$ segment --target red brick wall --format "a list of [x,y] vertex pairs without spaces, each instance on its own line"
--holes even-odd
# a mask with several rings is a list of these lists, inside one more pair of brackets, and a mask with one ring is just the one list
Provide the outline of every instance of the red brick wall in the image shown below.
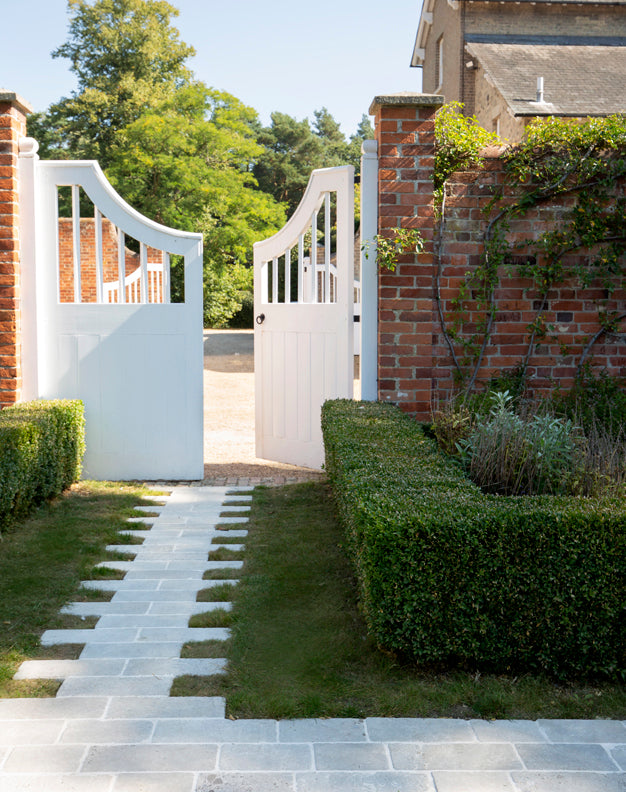
[[419,104],[413,99],[402,97],[377,97],[370,111],[374,113],[379,156],[379,234],[395,227],[419,229],[425,241],[424,253],[417,258],[413,256],[402,256],[394,273],[379,270],[378,343],[378,380],[379,400],[399,404],[405,411],[422,416],[429,414],[431,398],[433,317],[433,234],[434,220],[432,179],[434,163],[434,120],[436,111],[443,101],[441,96],[424,96]]
[[[443,397],[455,388],[454,366],[441,329],[435,298],[436,269],[433,241],[435,225],[432,188],[434,137],[435,96],[401,95],[376,98],[372,110],[376,115],[376,131],[379,148],[379,234],[395,227],[419,228],[426,242],[423,255],[402,257],[395,272],[379,272],[379,400],[391,402],[422,419],[428,419],[433,398]],[[550,291],[543,318],[555,328],[543,339],[536,338],[528,368],[529,384],[538,393],[557,384],[566,389],[572,384],[583,347],[599,328],[598,303],[609,311],[626,312],[626,291],[615,292],[609,300],[600,284],[583,289],[572,281]],[[442,236],[440,294],[444,314],[451,320],[459,287],[480,261],[485,220],[484,209],[495,185],[503,183],[502,163],[496,154],[487,159],[484,171],[460,173],[451,178],[447,190],[444,232]],[[536,318],[539,296],[530,279],[502,272],[496,295],[497,311],[491,339],[477,379],[480,384],[504,370],[511,370],[524,358],[529,340],[528,324]],[[592,347],[594,370],[606,369],[613,375],[626,376],[626,343],[623,335],[603,335]],[[552,226],[564,207],[555,205],[538,209],[511,223],[508,239],[519,241],[535,237]],[[463,307],[464,332],[471,335],[484,315],[471,297]],[[515,255],[523,261],[526,253],[522,247]],[[456,344],[457,355],[462,356],[462,349]]]
[[[96,302],[97,297],[96,278],[95,221],[91,218],[81,218],[80,223],[81,298],[81,302]],[[59,218],[59,281],[61,302],[74,302],[73,239],[73,224],[71,218]],[[115,226],[107,219],[102,218],[103,279],[105,284],[118,281],[118,243]],[[125,272],[127,277],[139,267],[139,255],[126,248],[125,253]],[[149,263],[163,263],[163,252],[148,247],[147,256]]]
[[[551,328],[543,338],[535,337],[527,370],[528,384],[536,392],[547,391],[556,384],[565,389],[572,386],[583,349],[600,327],[598,309],[619,314],[626,313],[626,291],[617,289],[610,297],[601,283],[584,288],[573,278],[550,289],[542,313],[543,320]],[[482,232],[486,224],[484,212],[494,186],[504,184],[503,162],[494,154],[485,159],[485,170],[454,174],[447,185],[445,221],[441,252],[442,260],[441,297],[445,316],[452,317],[454,309],[452,302],[466,273],[474,270],[483,249]],[[535,320],[542,305],[541,295],[530,277],[523,277],[523,261],[535,252],[522,246],[514,255],[521,266],[501,268],[495,294],[497,311],[493,331],[479,375],[482,382],[506,369],[511,369],[525,357],[530,340],[529,325]],[[536,238],[553,228],[566,206],[567,198],[562,198],[560,203],[540,206],[511,221],[507,239],[520,242]],[[615,376],[626,377],[626,339],[606,333],[591,347],[593,370],[606,370]],[[451,361],[439,324],[433,339],[433,366],[436,391],[440,394],[453,390]],[[464,305],[465,330],[472,333],[483,315],[471,297]],[[564,269],[586,263],[585,250],[562,258]],[[626,182],[622,181],[616,189],[623,196],[626,191]]]
[[18,150],[19,140],[26,135],[26,116],[28,109],[22,101],[12,93],[0,93],[0,408],[18,401],[21,395],[22,379],[20,334],[21,330],[20,301],[20,267]]

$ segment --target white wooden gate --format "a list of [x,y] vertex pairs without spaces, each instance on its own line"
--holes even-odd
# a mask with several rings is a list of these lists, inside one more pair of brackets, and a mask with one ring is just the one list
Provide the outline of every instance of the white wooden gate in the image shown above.
[[320,410],[325,399],[353,397],[354,357],[353,326],[354,298],[354,170],[351,166],[314,170],[300,205],[280,232],[254,246],[256,453],[258,457],[313,468],[321,468],[323,461]]
[[[203,474],[202,235],[168,229],[143,217],[121,199],[107,181],[96,162],[38,161],[35,142],[24,147],[21,165],[24,190],[22,197],[24,284],[24,392],[25,398],[78,398],[84,401],[86,420],[86,451],[83,476],[98,479],[201,479]],[[184,271],[184,302],[169,303],[170,255]],[[103,245],[102,224],[105,218],[114,225],[118,240],[117,260],[113,266]],[[58,205],[65,189],[71,218],[61,222],[72,229],[71,244],[61,238]],[[150,287],[156,265],[148,266],[148,250],[162,251],[159,280],[165,288]],[[62,266],[70,266],[73,295],[62,294]],[[87,220],[80,208],[91,200],[93,217]],[[114,289],[105,279],[112,266],[116,268]],[[93,253],[87,253],[86,228],[93,236]],[[127,275],[129,258],[136,262],[135,274]],[[86,296],[88,279],[95,294]],[[63,261],[71,249],[71,263]]]

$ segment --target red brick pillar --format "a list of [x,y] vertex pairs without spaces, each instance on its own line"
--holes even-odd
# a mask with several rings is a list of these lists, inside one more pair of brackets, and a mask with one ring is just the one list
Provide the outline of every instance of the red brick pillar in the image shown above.
[[444,101],[443,96],[404,93],[375,97],[369,112],[374,115],[379,157],[379,187],[378,234],[387,234],[394,227],[419,229],[425,243],[424,252],[419,255],[402,255],[394,272],[380,270],[378,291],[378,400],[396,404],[422,421],[430,417],[432,370],[432,345],[434,310],[434,290],[433,242],[434,224],[433,191],[434,148],[434,120],[436,112]]
[[14,93],[0,90],[0,408],[20,400],[22,388],[20,290],[20,266],[18,149],[19,142],[26,134],[26,117],[33,109]]

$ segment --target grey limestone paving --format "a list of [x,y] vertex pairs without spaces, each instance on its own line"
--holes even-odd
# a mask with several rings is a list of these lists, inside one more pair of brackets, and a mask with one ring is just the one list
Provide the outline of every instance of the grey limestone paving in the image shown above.
[[[110,602],[69,602],[63,612],[98,619],[94,628],[46,631],[41,643],[83,643],[79,659],[25,661],[15,678],[51,678],[63,681],[55,699],[0,699],[0,792],[626,792],[626,722],[599,720],[494,721],[420,718],[312,719],[284,721],[227,719],[223,698],[169,697],[172,680],[180,674],[210,675],[223,672],[225,660],[180,658],[185,641],[228,638],[227,628],[189,628],[190,616],[230,605],[195,601],[200,590],[224,583],[235,585],[237,580],[202,580],[205,570],[242,568],[242,561],[208,561],[208,553],[221,545],[220,527],[246,522],[241,503],[251,500],[248,487],[176,486],[158,499],[163,505],[142,507],[145,515],[128,521],[144,527],[127,531],[142,544],[110,546],[117,552],[134,554],[134,559],[103,564],[124,571],[124,579],[83,581],[83,588],[112,592]],[[229,530],[229,538],[244,542],[247,532],[244,527]]]

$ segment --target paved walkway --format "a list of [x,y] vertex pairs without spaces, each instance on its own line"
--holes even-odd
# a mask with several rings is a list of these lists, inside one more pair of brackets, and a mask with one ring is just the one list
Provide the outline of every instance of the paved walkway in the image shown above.
[[242,563],[207,561],[207,557],[225,535],[215,526],[226,524],[245,542],[245,516],[222,516],[251,495],[248,490],[176,486],[155,518],[144,517],[151,530],[136,533],[146,538],[142,545],[114,547],[124,552],[137,551],[134,560],[106,563],[126,572],[122,580],[85,581],[84,587],[115,591],[110,603],[73,603],[64,610],[80,616],[99,616],[95,628],[44,632],[43,644],[82,642],[85,648],[78,660],[28,661],[20,667],[17,677],[63,679],[57,698],[0,700],[0,792],[322,792],[626,792],[626,723],[614,721],[499,721],[385,718],[281,721],[225,719],[225,702],[219,698],[170,698],[168,694],[173,678],[180,674],[220,673],[225,661],[180,659],[181,646],[188,640],[225,639],[228,630],[187,627],[190,616],[213,606],[195,601],[198,590],[227,581],[203,580],[204,571],[236,566]]

